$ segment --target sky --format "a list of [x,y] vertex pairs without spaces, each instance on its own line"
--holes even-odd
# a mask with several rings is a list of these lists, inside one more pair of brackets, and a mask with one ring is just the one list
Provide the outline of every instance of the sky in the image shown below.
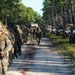
[[42,16],[43,13],[41,9],[43,8],[43,0],[22,0],[22,2],[26,7],[30,7],[34,9],[33,10],[40,14]]

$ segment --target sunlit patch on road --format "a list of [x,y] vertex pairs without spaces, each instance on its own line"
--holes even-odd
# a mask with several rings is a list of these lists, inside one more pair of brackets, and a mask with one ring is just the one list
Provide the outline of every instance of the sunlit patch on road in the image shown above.
[[9,70],[8,75],[23,75],[21,72],[17,71],[10,71]]

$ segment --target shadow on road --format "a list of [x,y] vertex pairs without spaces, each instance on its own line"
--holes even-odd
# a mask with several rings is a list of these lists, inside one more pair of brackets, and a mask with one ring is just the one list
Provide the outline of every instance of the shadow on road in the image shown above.
[[[41,46],[38,46],[34,45],[36,46],[32,45],[24,46],[22,47],[23,51],[23,52],[22,56],[18,59],[15,60],[17,61],[14,61],[11,67],[13,68],[11,69],[14,70],[16,65],[18,65],[17,70],[24,71],[36,72],[39,73],[39,72],[46,73],[52,73],[54,75],[74,75],[74,67],[71,61],[69,60],[71,59],[66,58],[62,55],[55,51],[52,51],[54,47],[53,46],[50,42],[50,41],[46,39],[44,42],[44,39],[43,39],[40,45]],[[15,67],[12,67],[13,65]],[[49,74],[44,74],[47,75]],[[32,73],[31,75],[33,75]],[[42,73],[41,75],[43,75]]]

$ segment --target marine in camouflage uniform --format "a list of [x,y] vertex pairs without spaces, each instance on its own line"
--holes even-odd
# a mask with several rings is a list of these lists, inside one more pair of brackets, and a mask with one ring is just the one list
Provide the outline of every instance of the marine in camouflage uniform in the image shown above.
[[15,39],[15,34],[14,36],[15,33],[10,27],[6,26],[7,29],[9,33],[9,39],[11,40],[12,48],[9,54],[9,66],[10,66],[14,57],[14,51]]
[[2,24],[0,24],[0,75],[7,75],[8,65],[9,65],[8,61],[9,57],[9,52],[10,52],[12,47],[10,39],[7,37],[9,36],[8,31],[4,31]]
[[22,42],[23,44],[27,42],[28,38],[28,31],[27,27],[23,26],[21,27],[22,31]]
[[19,32],[16,26],[15,25],[14,29],[16,42],[17,44],[17,51],[18,55],[21,55],[22,54],[21,49],[22,42],[21,39]]
[[14,29],[15,29],[15,27],[13,23],[8,23],[7,29],[8,29],[10,36],[9,34],[9,38],[10,38],[13,45],[14,51],[14,58],[18,58],[17,51],[18,51],[17,40],[16,36],[17,36]]
[[19,35],[21,43],[22,45],[22,33],[23,33],[20,25],[16,25]]
[[41,31],[42,30],[38,27],[37,26],[36,33],[36,39],[38,43],[38,46],[40,44],[41,36],[42,36]]

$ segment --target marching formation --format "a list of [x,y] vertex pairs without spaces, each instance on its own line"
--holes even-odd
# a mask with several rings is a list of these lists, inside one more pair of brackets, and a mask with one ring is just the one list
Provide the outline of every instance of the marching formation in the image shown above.
[[7,75],[7,70],[9,70],[9,68],[11,65],[12,61],[14,58],[18,58],[18,56],[20,56],[22,54],[21,49],[21,44],[22,46],[25,42],[26,44],[28,40],[33,40],[33,39],[37,40],[38,46],[40,44],[40,40],[43,34],[42,35],[43,32],[41,28],[40,27],[32,28],[28,28],[24,25],[19,26],[21,25],[15,25],[12,23],[8,23],[10,24],[4,25],[1,21],[0,23],[0,75]]

